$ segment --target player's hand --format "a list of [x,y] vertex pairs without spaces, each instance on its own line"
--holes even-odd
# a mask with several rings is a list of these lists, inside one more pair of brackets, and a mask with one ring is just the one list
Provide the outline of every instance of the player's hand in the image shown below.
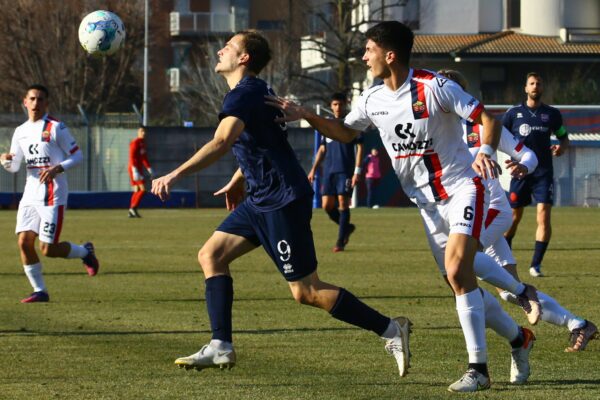
[[4,168],[8,169],[11,165],[13,157],[13,154],[7,153],[3,153],[1,154],[0,155],[0,162]]
[[362,179],[361,175],[359,174],[354,174],[351,182],[352,188],[356,187]]
[[560,145],[552,145],[550,148],[553,156],[557,156],[558,157],[564,154],[564,148]]
[[283,116],[278,117],[273,120],[277,123],[289,122],[299,120],[303,118],[307,113],[307,109],[289,100],[276,96],[265,96],[266,101],[264,102],[268,105],[276,108],[282,111]]
[[526,166],[515,161],[510,160],[506,160],[505,163],[505,168],[509,170],[510,172],[511,177],[518,179],[523,179],[528,173],[529,172],[527,167]]
[[63,172],[64,172],[64,170],[60,164],[59,164],[49,168],[41,171],[39,175],[39,179],[41,183],[48,183],[53,181],[56,176],[57,175]]
[[239,180],[235,181],[232,180],[226,184],[223,188],[214,193],[214,197],[225,193],[226,204],[227,211],[232,211],[242,202],[244,198],[245,192],[244,179]]
[[315,177],[315,173],[314,171],[310,171],[308,175],[307,176],[308,179],[312,186],[313,182],[314,184]]
[[476,157],[474,162],[472,163],[472,167],[478,175],[485,179],[494,179],[498,177],[501,173],[501,169],[497,162],[489,156],[479,152]]
[[165,201],[169,198],[171,186],[175,183],[176,179],[173,175],[170,174],[163,176],[156,179],[152,180],[152,185],[151,192],[158,197],[161,201]]

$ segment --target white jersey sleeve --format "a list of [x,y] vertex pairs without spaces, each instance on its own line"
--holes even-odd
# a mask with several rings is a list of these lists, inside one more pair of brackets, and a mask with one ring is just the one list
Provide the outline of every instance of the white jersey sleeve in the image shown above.
[[434,95],[442,110],[446,112],[452,112],[456,114],[461,118],[472,123],[480,115],[484,108],[482,104],[474,97],[470,94],[466,92],[457,84],[451,80],[437,76],[435,79],[435,83],[430,86]]
[[498,148],[498,150],[508,155],[523,165],[528,168],[528,174],[532,173],[535,169],[537,167],[538,161],[537,157],[534,152],[517,139],[513,134],[504,127],[502,127],[501,136]]
[[348,127],[359,131],[363,131],[368,129],[372,124],[372,122],[367,113],[366,106],[370,96],[380,88],[384,85],[379,85],[366,91],[361,94],[357,102],[356,106],[352,108],[351,112],[345,117],[344,121],[344,125]]
[[58,127],[56,129],[56,139],[57,143],[62,150],[68,157],[60,163],[65,171],[80,164],[83,160],[83,156],[75,140],[72,136],[69,130],[63,123],[59,123]]

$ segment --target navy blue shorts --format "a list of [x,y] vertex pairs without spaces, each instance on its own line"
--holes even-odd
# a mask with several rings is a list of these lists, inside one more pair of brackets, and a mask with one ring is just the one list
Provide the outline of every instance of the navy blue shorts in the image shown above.
[[352,177],[345,173],[331,173],[333,174],[324,175],[322,183],[322,189],[321,194],[324,196],[333,196],[337,195],[350,196],[352,195]]
[[258,246],[262,245],[277,266],[280,272],[287,281],[296,281],[309,275],[317,269],[317,261],[310,221],[312,217],[312,196],[304,196],[275,211],[261,212],[250,207],[245,201],[234,210],[221,224],[216,230],[246,238]]
[[509,201],[512,208],[517,208],[524,207],[532,203],[532,196],[536,203],[553,204],[554,181],[551,173],[540,177],[527,176],[523,179],[512,179],[510,185]]

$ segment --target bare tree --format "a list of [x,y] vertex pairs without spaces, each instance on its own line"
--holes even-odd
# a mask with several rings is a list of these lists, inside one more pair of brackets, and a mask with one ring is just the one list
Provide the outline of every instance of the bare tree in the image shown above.
[[[79,103],[91,114],[101,114],[107,111],[130,109],[130,104],[141,97],[139,74],[135,74],[132,67],[142,48],[143,38],[143,4],[142,0],[116,1],[89,1],[63,0],[59,2],[52,0],[0,0],[0,46],[5,56],[0,59],[0,109],[7,111],[16,111],[23,96],[23,89],[33,83],[41,83],[47,86],[51,92],[53,110],[60,113],[75,112]],[[78,24],[85,15],[96,9],[108,9],[118,14],[123,20],[127,30],[127,38],[123,49],[112,56],[103,58],[94,58],[87,55],[78,42]]]

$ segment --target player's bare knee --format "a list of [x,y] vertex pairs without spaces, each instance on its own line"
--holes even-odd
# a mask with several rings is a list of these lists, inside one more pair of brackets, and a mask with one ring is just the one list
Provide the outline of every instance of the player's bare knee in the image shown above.
[[308,288],[304,287],[297,287],[292,289],[292,294],[295,301],[300,304],[307,305],[316,305],[316,297],[313,291]]
[[35,239],[30,238],[25,236],[19,236],[18,241],[18,245],[20,250],[23,251],[27,251],[33,249],[34,249]]

